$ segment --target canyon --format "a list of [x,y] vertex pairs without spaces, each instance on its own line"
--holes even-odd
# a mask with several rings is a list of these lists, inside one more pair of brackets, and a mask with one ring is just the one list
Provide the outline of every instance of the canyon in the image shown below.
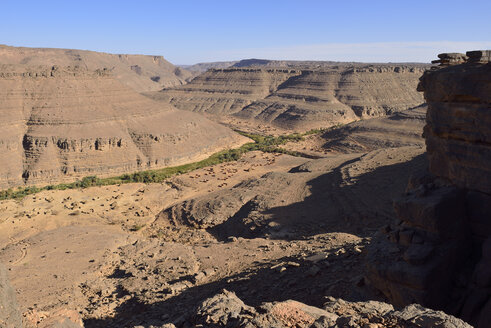
[[105,176],[181,164],[202,159],[219,150],[238,145],[246,139],[226,128],[190,112],[181,112],[169,105],[155,103],[117,81],[109,70],[88,71],[82,68],[53,66],[32,68],[16,65],[2,65],[0,69],[0,81],[1,89],[0,100],[1,126],[3,133],[0,139],[1,156],[0,187],[5,188],[36,184],[51,184],[92,175]]
[[[134,76],[133,64],[145,67],[139,56],[98,54],[92,52],[1,47],[2,54],[26,52],[20,57],[0,66],[0,110],[2,135],[0,139],[0,187],[53,186],[0,200],[0,326],[17,328],[176,327],[392,327],[416,327],[489,328],[490,272],[489,108],[491,51],[473,51],[466,54],[440,54],[438,64],[372,64],[335,62],[251,60],[196,65],[194,78],[180,80],[171,74],[157,82],[149,78],[152,64]],[[177,169],[160,181],[129,181],[56,189],[53,185],[83,180],[148,173],[183,164],[191,169]],[[119,68],[89,67],[72,63],[70,52],[125,63]],[[206,165],[195,164],[205,158]],[[206,162],[207,157],[221,160]]]

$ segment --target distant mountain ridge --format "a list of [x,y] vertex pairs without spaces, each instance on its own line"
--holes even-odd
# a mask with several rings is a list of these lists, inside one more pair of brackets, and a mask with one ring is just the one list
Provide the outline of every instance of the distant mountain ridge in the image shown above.
[[199,63],[191,65],[176,65],[179,67],[187,70],[191,72],[196,75],[198,75],[205,72],[210,69],[228,68],[240,62],[238,61],[221,61],[219,62],[207,62]]
[[423,67],[429,65],[425,63],[374,63],[352,62],[328,61],[302,60],[275,60],[251,58],[249,59],[245,59],[234,61],[204,62],[191,65],[175,65],[191,72],[196,75],[205,72],[210,69],[221,69],[233,67],[241,68],[244,67],[278,67],[301,68],[318,68],[336,66],[336,65],[343,66],[364,66],[372,64],[373,65],[397,65],[395,64],[404,65],[421,66]]
[[[361,64],[322,62],[300,62],[255,60],[238,61],[234,66],[249,65],[245,67],[213,68],[196,77],[186,85],[165,89],[160,92],[145,94],[153,99],[169,103],[180,109],[210,114],[220,121],[226,116],[255,121],[290,130],[305,130],[317,128],[326,128],[334,125],[347,123],[367,118],[382,116],[421,105],[424,101],[422,96],[416,89],[420,76],[431,65],[415,64]],[[291,64],[299,66],[287,67]],[[313,63],[319,66],[311,67]]]

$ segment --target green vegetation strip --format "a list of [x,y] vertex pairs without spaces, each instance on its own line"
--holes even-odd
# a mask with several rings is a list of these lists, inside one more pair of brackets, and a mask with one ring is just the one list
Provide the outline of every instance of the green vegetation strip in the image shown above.
[[186,173],[198,169],[226,162],[237,161],[244,154],[251,151],[259,151],[271,153],[280,153],[302,157],[306,157],[306,155],[295,151],[291,151],[278,147],[289,142],[298,142],[304,139],[304,136],[320,133],[325,130],[312,130],[305,132],[279,136],[265,136],[257,134],[253,134],[240,131],[235,131],[255,141],[254,142],[245,144],[238,148],[225,150],[214,154],[207,158],[201,161],[178,166],[159,169],[136,172],[131,174],[124,174],[116,177],[100,178],[93,176],[88,176],[71,183],[65,183],[40,187],[33,186],[25,187],[20,187],[16,189],[11,188],[7,190],[0,191],[0,200],[13,199],[19,199],[46,190],[61,190],[87,188],[94,186],[104,186],[131,183],[160,183],[173,176]]

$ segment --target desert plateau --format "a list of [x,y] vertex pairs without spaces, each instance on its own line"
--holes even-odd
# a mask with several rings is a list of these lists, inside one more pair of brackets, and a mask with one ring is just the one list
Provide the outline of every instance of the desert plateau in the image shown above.
[[[242,21],[224,23],[215,16],[226,8],[215,4],[170,4],[166,24],[161,3],[132,8],[110,1],[99,6],[116,11],[70,11],[71,21],[53,15],[54,40],[76,25],[81,46],[93,25],[101,29],[90,42],[103,41],[98,51],[72,49],[68,47],[0,45],[0,328],[187,328],[196,327],[289,328],[491,328],[491,50],[468,49],[431,53],[432,61],[411,57],[425,47],[407,43],[416,50],[402,57],[379,42],[366,47],[354,42],[350,51],[358,56],[336,55],[340,43],[327,47],[328,54],[317,60],[318,46],[299,46],[298,57],[293,46],[282,47],[275,56],[273,44],[262,50],[248,39],[267,40],[268,29],[248,25],[248,34],[241,34]],[[283,7],[263,4],[265,13],[295,13],[288,0]],[[235,37],[224,41],[230,27],[248,47],[239,52]],[[171,32],[180,37],[160,48],[158,39]],[[178,55],[197,60],[175,62],[177,44],[184,48]],[[273,55],[263,60],[246,56],[251,51]],[[141,55],[139,49],[160,49],[155,55]],[[122,44],[129,52],[103,51]],[[212,26],[220,27],[220,33],[203,34]],[[374,52],[395,56],[379,61]],[[146,29],[127,30],[139,21]],[[294,4],[299,13],[309,6]],[[347,10],[347,3],[332,5]],[[32,5],[42,14],[48,9]],[[314,24],[298,15],[306,26]],[[289,25],[271,18],[287,30]],[[180,29],[169,30],[170,22]]]

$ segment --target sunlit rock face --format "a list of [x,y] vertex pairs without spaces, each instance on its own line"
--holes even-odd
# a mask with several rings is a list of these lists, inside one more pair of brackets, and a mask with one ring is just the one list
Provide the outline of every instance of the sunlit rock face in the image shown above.
[[138,92],[153,91],[158,91],[165,87],[170,87],[184,84],[192,77],[192,73],[184,69],[175,66],[166,60],[162,56],[140,55],[112,54],[92,51],[71,49],[37,48],[15,47],[0,45],[0,60],[1,64],[36,66],[58,66],[62,67],[71,66],[76,66],[90,70],[100,69],[106,67],[112,69],[114,78],[125,85]]
[[81,68],[38,67],[28,68],[21,66],[0,66],[0,73],[0,164],[0,184],[2,188],[26,184],[50,183],[69,180],[88,175],[106,175],[168,166],[196,160],[220,149],[238,144],[242,139],[232,131],[193,113],[177,110],[169,105],[154,102],[118,82],[108,70],[89,71]]
[[238,68],[212,69],[200,75],[186,85],[167,89],[151,96],[159,100],[170,103],[180,109],[217,115],[231,115],[238,118],[254,120],[284,128],[300,130],[333,126],[366,118],[381,116],[421,105],[424,101],[422,95],[416,91],[416,86],[425,68],[420,65],[377,65],[351,66],[346,64],[316,68],[297,67],[287,68],[244,67]]

